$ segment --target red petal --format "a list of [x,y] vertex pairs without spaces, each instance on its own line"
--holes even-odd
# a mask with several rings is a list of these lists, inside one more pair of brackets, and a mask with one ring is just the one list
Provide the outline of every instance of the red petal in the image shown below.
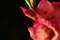
[[22,7],[20,7],[23,11],[23,12],[25,15],[26,16],[33,19],[34,21],[36,19],[36,15],[30,10],[26,8]]
[[48,1],[40,1],[38,5],[38,9],[41,10],[49,12],[53,11],[53,8],[50,2]]
[[52,6],[54,7],[54,16],[56,17],[56,21],[58,18],[60,21],[60,2],[52,2]]
[[[46,19],[50,18],[51,19],[53,15],[54,11],[54,10],[50,2],[48,1],[40,1],[38,6],[37,9],[38,10],[37,13]],[[45,13],[46,11],[46,15]]]

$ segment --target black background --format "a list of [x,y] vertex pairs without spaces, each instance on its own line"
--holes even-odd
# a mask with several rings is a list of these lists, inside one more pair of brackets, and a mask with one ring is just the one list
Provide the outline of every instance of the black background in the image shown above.
[[[9,31],[8,32],[9,40],[32,40],[30,37],[29,33],[27,29],[28,29],[28,27],[32,26],[34,21],[31,19],[25,16],[22,11],[19,7],[22,6],[28,8],[28,6],[24,0],[15,0],[11,1],[14,2],[9,4],[12,4],[11,9],[12,7],[11,12],[10,14],[12,14],[8,16],[12,19],[8,19],[10,20],[9,23],[9,27],[7,27],[8,23],[8,21],[7,17],[1,18],[3,21],[2,20],[3,23],[2,27],[3,25],[5,26],[1,28],[4,28],[3,32],[6,32],[4,33],[4,37],[6,39],[8,38],[6,37],[7,35],[5,33],[7,32],[7,28]],[[37,0],[37,4],[38,4],[40,0]],[[53,0],[54,1],[60,1],[58,0]],[[52,2],[52,0],[51,0],[48,1]]]

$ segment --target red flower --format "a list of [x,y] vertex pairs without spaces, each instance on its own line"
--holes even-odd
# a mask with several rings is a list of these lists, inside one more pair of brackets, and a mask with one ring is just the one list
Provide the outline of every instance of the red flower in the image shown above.
[[[25,16],[26,16],[33,19],[34,21],[33,27],[29,27],[28,30],[30,32],[30,35],[33,40],[60,40],[60,18],[59,17],[60,17],[60,2],[51,2],[51,3],[48,0],[41,0],[38,5],[34,5],[32,4],[31,6],[28,2],[28,5],[29,5],[30,9],[24,8],[24,7],[20,7],[23,11],[24,14],[25,14]],[[35,0],[34,0],[35,3]],[[32,0],[33,1],[33,0]],[[32,3],[33,3],[33,2]],[[32,5],[33,5],[33,6]]]

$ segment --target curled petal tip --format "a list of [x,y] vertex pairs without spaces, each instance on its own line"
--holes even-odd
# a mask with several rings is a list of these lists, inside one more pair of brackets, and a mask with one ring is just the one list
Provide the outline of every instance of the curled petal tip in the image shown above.
[[36,19],[36,15],[30,10],[26,8],[22,7],[20,7],[25,15],[26,16],[34,20]]
[[26,8],[22,7],[19,8],[22,9],[24,11],[26,11]]

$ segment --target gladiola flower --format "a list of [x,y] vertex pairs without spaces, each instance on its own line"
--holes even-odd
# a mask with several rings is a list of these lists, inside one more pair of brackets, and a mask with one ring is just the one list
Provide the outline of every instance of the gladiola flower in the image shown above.
[[24,7],[20,7],[25,15],[26,16],[34,20],[34,22],[33,26],[28,28],[28,30],[32,39],[35,40],[60,40],[60,17],[59,19],[60,15],[60,2],[50,2],[47,0],[41,0],[38,5],[36,5],[36,1],[34,0],[25,0],[29,7],[29,9],[28,9]]

